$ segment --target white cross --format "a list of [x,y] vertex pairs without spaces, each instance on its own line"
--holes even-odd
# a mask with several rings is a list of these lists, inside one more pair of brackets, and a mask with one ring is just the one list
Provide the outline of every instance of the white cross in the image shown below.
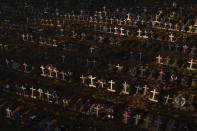
[[27,33],[26,38],[27,36],[27,40],[29,40],[29,35]]
[[93,47],[88,48],[90,49],[90,53],[92,53],[95,48]]
[[58,78],[58,73],[59,71],[55,68],[54,67],[53,71],[55,74],[56,78]]
[[130,21],[131,20],[130,17],[130,13],[127,14],[127,19],[125,20]]
[[45,70],[44,72],[45,68],[42,64],[41,66],[40,69],[41,67],[42,72],[41,76],[46,77]]
[[144,71],[145,71],[147,70],[142,67],[144,66],[141,66],[140,69],[140,75],[138,76],[143,77],[144,77]]
[[138,22],[140,20],[140,16],[138,14],[137,19]]
[[123,30],[124,32],[124,30],[121,26],[120,30],[120,32],[121,30],[120,35],[124,36]]
[[40,87],[37,91],[39,94],[40,99],[42,96],[43,91]]
[[126,31],[126,35],[129,36],[129,32],[131,31],[127,30]]
[[51,78],[52,78],[52,68],[49,66],[47,69],[49,70],[49,74],[48,77]]
[[47,97],[48,102],[49,100],[51,95],[48,90],[45,94]]
[[141,115],[137,114],[136,115],[136,116],[132,118],[135,118],[135,125],[137,126],[140,119],[141,119]]
[[170,42],[174,42],[173,39],[174,37],[173,34],[169,35],[170,41]]
[[25,41],[25,35],[23,33],[22,36],[23,41]]
[[110,25],[109,30],[110,35],[112,32],[112,27]]
[[107,82],[110,83],[110,88],[107,89],[107,90],[112,92],[116,92],[117,91],[113,90],[113,84],[115,84],[115,81],[114,83],[112,79],[111,81]]
[[159,55],[160,56],[156,57],[158,65],[159,64],[163,64],[161,63],[162,57]]
[[89,87],[94,87],[95,89],[96,85],[95,86],[93,80],[97,78],[95,76],[94,78],[91,74],[88,78],[90,79],[90,82]]
[[31,98],[35,99],[36,97],[34,95],[34,91],[37,89],[34,89],[33,85],[30,89],[32,93],[31,96]]
[[121,85],[123,85],[123,88],[122,93],[125,94],[129,94],[129,91],[128,93],[127,89],[129,85],[125,82]]
[[171,30],[172,28],[172,23],[169,23],[170,28],[168,29]]
[[138,32],[138,36],[136,37],[141,37],[142,30],[141,32],[140,28],[137,32]]
[[99,111],[100,109],[98,104],[96,107],[93,108],[96,110],[96,115],[98,118]]
[[25,95],[25,91],[26,89],[22,84],[21,88],[23,91],[24,96]]
[[157,90],[155,89],[152,91],[150,92],[153,93],[153,97],[151,98],[149,98],[149,100],[154,102],[158,102],[159,101],[155,99],[155,94],[159,94],[160,93],[155,91]]
[[118,34],[118,30],[117,32],[118,28],[116,26],[114,29],[114,34]]
[[6,109],[6,116],[7,118],[11,118],[12,116],[12,112],[9,107],[7,108]]
[[23,65],[25,70],[24,71],[26,74],[27,72],[27,63],[26,65],[25,61]]
[[192,69],[194,64],[196,64],[192,58],[190,62],[187,62],[190,64],[189,68]]
[[141,89],[139,85],[138,85],[134,88],[136,88],[136,94],[138,94],[139,90],[140,89]]

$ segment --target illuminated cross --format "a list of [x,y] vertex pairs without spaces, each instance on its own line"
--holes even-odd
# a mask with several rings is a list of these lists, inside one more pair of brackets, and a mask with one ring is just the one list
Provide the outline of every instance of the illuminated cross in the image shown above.
[[7,108],[6,109],[6,116],[7,118],[11,118],[12,116],[12,112],[9,107]]
[[163,64],[161,63],[162,57],[159,55],[160,56],[156,57],[158,65],[159,64]]
[[147,93],[147,90],[150,89],[146,86],[148,85],[144,85],[143,89],[144,87],[144,95],[148,94]]
[[23,41],[25,41],[25,35],[23,33],[22,36]]
[[173,99],[169,97],[171,96],[169,95],[164,97],[166,99],[165,104],[167,104],[170,99]]
[[93,80],[97,78],[95,76],[94,78],[91,74],[88,78],[90,79],[90,82],[89,87],[94,87],[95,89],[96,85],[95,86]]
[[45,94],[47,98],[48,102],[50,99],[51,94],[50,94],[48,90]]
[[39,93],[39,97],[42,98],[42,96],[43,90],[39,88],[37,91]]
[[118,30],[117,32],[118,28],[116,26],[114,29],[114,34],[118,34]]
[[136,37],[141,37],[142,30],[141,32],[140,28],[137,32],[138,32],[138,36]]
[[95,48],[93,47],[88,48],[90,49],[90,53],[92,53]]
[[120,32],[121,30],[120,35],[124,36],[123,30],[124,32],[124,30],[121,26],[120,30]]
[[62,80],[65,80],[65,75],[67,74],[63,71],[62,70],[60,74],[62,75]]
[[55,74],[56,78],[58,78],[58,73],[59,71],[55,68],[54,67],[53,71]]
[[115,84],[115,81],[114,83],[112,79],[111,81],[107,82],[110,83],[110,88],[107,89],[107,90],[112,92],[116,92],[117,91],[113,90],[113,84]]
[[154,94],[153,95],[151,99],[150,97],[149,100],[154,102],[158,102],[159,101],[155,99],[155,95],[160,93],[155,91],[157,90],[155,89],[152,91],[150,92]]
[[52,75],[52,68],[49,66],[47,69],[49,70],[49,74],[48,77],[50,78],[54,77]]
[[110,25],[109,30],[110,35],[112,32],[112,27]]
[[170,41],[171,42],[175,42],[173,41],[174,35],[173,34],[169,35]]
[[42,72],[41,76],[46,77],[45,70],[44,72],[45,68],[42,64],[41,66],[40,69],[41,67]]
[[24,96],[25,95],[25,91],[26,89],[22,84],[21,88],[23,92]]
[[127,16],[127,21],[128,21],[132,20],[130,18],[130,13],[128,13]]
[[134,88],[136,88],[136,94],[138,94],[139,90],[140,89],[141,89],[139,85],[138,85]]
[[26,65],[25,61],[23,65],[25,70],[24,71],[26,74],[27,72],[27,63]]
[[31,98],[35,99],[36,97],[34,95],[34,91],[37,89],[34,89],[33,85],[30,89],[32,93],[31,94]]
[[132,118],[135,118],[135,125],[137,126],[140,119],[141,119],[141,115],[137,114],[136,115],[136,116]]
[[156,15],[155,20],[155,22],[158,22],[158,15]]
[[187,62],[190,64],[189,68],[192,69],[194,64],[196,64],[192,58],[190,62]]
[[118,72],[122,70],[122,66],[120,66],[119,64],[116,66],[118,70]]
[[129,95],[127,94],[129,94],[128,90],[128,86],[130,86],[125,82],[121,85],[123,85],[122,93],[125,94]]
[[96,110],[96,117],[98,117],[99,111],[100,109],[98,104],[96,107],[93,108]]
[[82,84],[85,84],[86,77],[84,77],[83,75],[79,78],[82,79]]

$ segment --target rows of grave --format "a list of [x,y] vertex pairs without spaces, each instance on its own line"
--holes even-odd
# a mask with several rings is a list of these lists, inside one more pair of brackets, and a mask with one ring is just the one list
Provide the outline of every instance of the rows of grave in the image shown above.
[[[118,91],[119,92],[120,90],[120,93],[127,94],[131,93],[138,94],[138,92],[143,92],[144,95],[148,94],[147,93],[148,88],[145,84],[144,88],[143,86],[144,90],[145,91],[139,91],[143,89],[142,88],[142,87],[135,85],[138,84],[134,81],[132,84],[132,88],[133,87],[137,88],[133,90],[133,88],[129,89],[128,86],[129,86],[125,81],[125,84],[123,83],[122,82],[123,88],[121,89],[118,88],[118,85],[120,85],[120,82],[119,84],[115,86],[116,90],[114,90],[112,87],[114,83],[115,85],[115,82],[111,80],[111,82],[109,81],[110,86],[106,89],[109,91],[114,92],[116,92],[117,89]],[[96,87],[96,83],[98,83],[98,87],[101,88],[103,88],[103,85],[106,85],[106,82],[102,80],[98,80],[95,84],[93,81],[96,77],[89,76],[88,78],[90,83],[89,84],[89,86],[88,83],[85,85],[91,87]],[[184,97],[185,96],[187,97],[188,96],[187,92],[185,95],[179,95],[175,96],[174,100],[175,104],[179,103],[180,102],[184,104],[181,106],[185,106],[186,100],[187,102],[187,106],[189,102],[188,102],[187,98]],[[149,97],[148,99],[151,101],[155,102],[159,102],[155,99],[155,94],[157,94],[160,92],[156,92],[156,89],[152,90],[154,91],[150,91],[153,93],[152,99],[150,95],[148,95]],[[174,94],[173,92],[175,92],[175,88],[171,89],[167,87],[162,88],[160,85],[160,91],[164,93],[166,89],[169,93],[169,91]],[[169,95],[162,98],[164,98],[166,99],[166,102],[164,103],[168,103],[168,100],[171,99]],[[82,79],[82,83],[85,84],[84,79]],[[187,87],[185,91],[189,89]],[[180,90],[178,89],[180,88],[176,89],[176,90]],[[162,96],[161,94],[160,97],[162,97]],[[84,77],[83,77],[83,78],[87,79]],[[131,92],[129,91],[130,89],[131,91]],[[50,77],[50,72],[49,75]],[[152,85],[151,83],[150,86]],[[165,100],[160,100],[163,101]]]
[[[139,112],[138,113],[140,112],[136,110],[133,110],[131,111],[130,107],[129,110],[127,107],[126,111],[127,112],[129,113],[127,114],[123,113],[123,121],[125,124],[134,123],[134,125],[138,126],[140,125],[143,126],[140,124],[147,124],[146,128],[150,128],[150,127],[152,120],[148,119],[150,121],[146,121],[147,119],[144,120],[144,123],[140,122],[142,118],[141,119],[141,115],[135,113]],[[154,123],[151,127],[152,128],[168,128],[174,127],[175,129],[174,125],[172,125],[169,123],[166,125],[162,122],[158,120],[160,122],[159,126],[157,122],[157,118],[155,118],[156,120],[152,122],[157,124],[156,125],[156,127]],[[106,109],[106,106],[105,108],[100,105],[99,104],[99,109],[97,105],[95,108],[96,112],[93,113],[95,113],[97,117],[101,115],[102,116],[104,115],[102,115],[105,111],[103,112],[102,110],[103,108]],[[10,108],[7,108],[6,111],[7,114],[6,114],[8,118],[11,118],[12,116]],[[181,127],[178,128],[189,128],[186,126],[183,127],[184,124],[185,126],[185,123],[180,125],[178,124],[180,123],[175,123],[177,124]],[[130,119],[132,119],[130,115],[133,114],[133,113],[137,115],[133,115],[134,120],[130,121]],[[84,105],[80,103],[82,102],[79,102],[81,99],[77,100],[76,102],[75,104],[77,105],[76,103],[79,103],[83,106]],[[85,114],[89,116],[91,114],[91,110],[89,113],[89,111]],[[34,117],[38,117],[36,115],[34,115],[32,116],[34,120]],[[168,120],[166,120],[166,117],[165,120],[166,121],[168,122]],[[162,126],[160,127],[160,124],[162,124]],[[79,107],[80,108],[79,111],[80,111],[82,107],[81,108]],[[150,123],[150,125],[147,125],[148,124]],[[93,108],[92,105],[91,108]],[[99,111],[97,110],[98,108],[99,110]],[[102,119],[104,118],[103,116]],[[10,85],[12,85],[11,83]],[[128,117],[127,115],[128,115],[129,115]],[[139,123],[139,125],[137,124]],[[87,102],[86,103],[87,105]]]
[[[176,81],[175,84],[175,85],[171,85],[174,87],[180,81],[180,78],[175,78],[179,76],[177,74],[177,76],[173,74],[169,76],[171,77],[167,79],[172,79],[174,81]],[[135,75],[132,76],[134,77],[139,77],[144,75],[143,68],[142,69],[141,67],[142,71],[137,71]],[[9,60],[7,59],[8,62],[15,62],[15,64],[12,63],[13,67],[16,69],[18,69],[17,64],[14,60]],[[123,65],[121,61],[121,60],[118,61],[117,70],[115,72],[123,69],[120,68],[122,68],[119,64]],[[94,64],[95,62],[94,60],[90,60],[86,58],[87,59],[82,60],[82,61],[86,60],[88,66],[86,67],[89,67],[89,64],[93,62]],[[53,61],[51,57],[52,56],[48,56],[47,55],[48,59],[44,59],[48,62],[49,61]],[[194,65],[194,62],[192,58],[190,62],[189,68],[192,69],[192,62]],[[23,48],[22,48],[24,52],[26,49],[27,55],[30,48],[25,49]],[[118,58],[122,58],[116,53],[115,52],[116,59]],[[89,85],[93,86],[91,79],[87,81],[89,81],[89,84]],[[21,55],[15,56],[13,54],[13,56],[9,58],[15,57],[19,57],[17,59],[21,57]],[[97,69],[102,70],[102,67],[100,66],[96,66],[100,68],[95,68],[97,71]],[[123,75],[123,73],[124,72],[120,71],[121,73],[120,73],[115,76],[122,75]],[[49,69],[47,76],[49,76],[51,77],[50,71]],[[159,65],[155,68],[161,69],[161,66]],[[160,60],[159,62],[157,61],[158,65],[159,64],[163,63]],[[28,72],[27,69],[23,68],[23,71]],[[98,60],[102,61],[103,58],[98,58],[97,62]],[[37,72],[39,68],[38,65],[36,67],[35,65]],[[102,73],[100,73],[99,76],[102,76],[104,72]],[[79,80],[79,75],[77,74],[78,79],[75,81]],[[139,60],[141,61],[141,56],[140,54]],[[22,38],[27,38],[27,34],[26,36],[22,35],[25,36]],[[85,83],[85,87],[86,85],[87,87],[88,83]],[[189,75],[194,74],[189,72]],[[10,54],[6,54],[5,52],[6,55],[11,56]],[[127,61],[125,61],[125,64],[129,62]],[[42,74],[46,75],[44,71],[44,74],[42,71]],[[7,45],[6,47],[4,46],[3,48],[7,48]],[[187,51],[183,50],[183,53]],[[73,56],[71,59],[75,59]],[[188,60],[186,60],[185,63],[187,63]],[[108,77],[107,79],[113,79]],[[19,49],[19,54],[20,52],[20,50],[22,49]],[[25,66],[26,64],[24,63],[23,65]],[[186,64],[182,64],[186,66],[187,68]],[[85,73],[89,75],[90,73]],[[179,81],[178,81],[175,80],[179,79]],[[83,52],[80,54],[84,54]],[[184,54],[184,58],[186,57]],[[152,66],[151,64],[148,66]],[[144,79],[143,77],[140,79]],[[119,79],[121,78],[117,78],[115,79]],[[190,82],[191,84],[191,80],[190,78]],[[23,52],[20,54],[25,53]],[[35,51],[34,54],[36,55]],[[76,32],[72,33],[75,34],[75,33]],[[102,42],[103,41],[99,42],[102,43]],[[104,47],[103,45],[102,49]],[[109,50],[105,51],[108,52],[108,51]],[[92,53],[92,51],[89,52]],[[156,61],[154,60],[153,60],[154,62]],[[140,69],[139,66],[138,69]],[[39,71],[40,73],[41,71],[41,70]],[[154,97],[153,100],[155,100]],[[9,49],[9,44],[8,47]],[[52,54],[51,51],[50,53]],[[109,55],[111,54],[110,52]],[[71,62],[70,64],[72,65]],[[90,71],[91,72],[92,72],[92,70]],[[86,72],[88,71],[83,71]],[[13,73],[14,74],[17,72]],[[55,73],[54,76],[55,78]],[[31,77],[33,76],[28,76]],[[75,84],[78,85],[80,84]],[[137,89],[136,92],[138,91]],[[97,95],[96,93],[94,94]],[[102,31],[101,29],[100,31]],[[25,43],[27,44],[29,43]],[[26,46],[28,45],[24,45]],[[125,48],[124,46],[123,48]],[[183,49],[185,49],[184,47]],[[144,55],[146,55],[145,53]],[[26,58],[28,58],[27,56]],[[144,59],[146,59],[145,57]],[[9,66],[8,64],[7,66]],[[89,70],[89,68],[87,69]],[[186,70],[185,68],[184,70]],[[97,74],[96,72],[95,74]],[[166,85],[168,85],[167,83]],[[95,97],[97,96],[93,96]],[[29,39],[29,36],[28,37]],[[170,50],[170,47],[169,48]],[[94,55],[93,56],[94,58]],[[5,66],[5,63],[4,64]],[[125,69],[125,66],[124,67]]]

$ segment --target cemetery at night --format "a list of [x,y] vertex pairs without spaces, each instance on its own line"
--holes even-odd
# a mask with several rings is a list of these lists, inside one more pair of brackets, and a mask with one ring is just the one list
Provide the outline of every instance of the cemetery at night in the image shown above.
[[197,131],[197,12],[197,0],[0,0],[0,131]]

